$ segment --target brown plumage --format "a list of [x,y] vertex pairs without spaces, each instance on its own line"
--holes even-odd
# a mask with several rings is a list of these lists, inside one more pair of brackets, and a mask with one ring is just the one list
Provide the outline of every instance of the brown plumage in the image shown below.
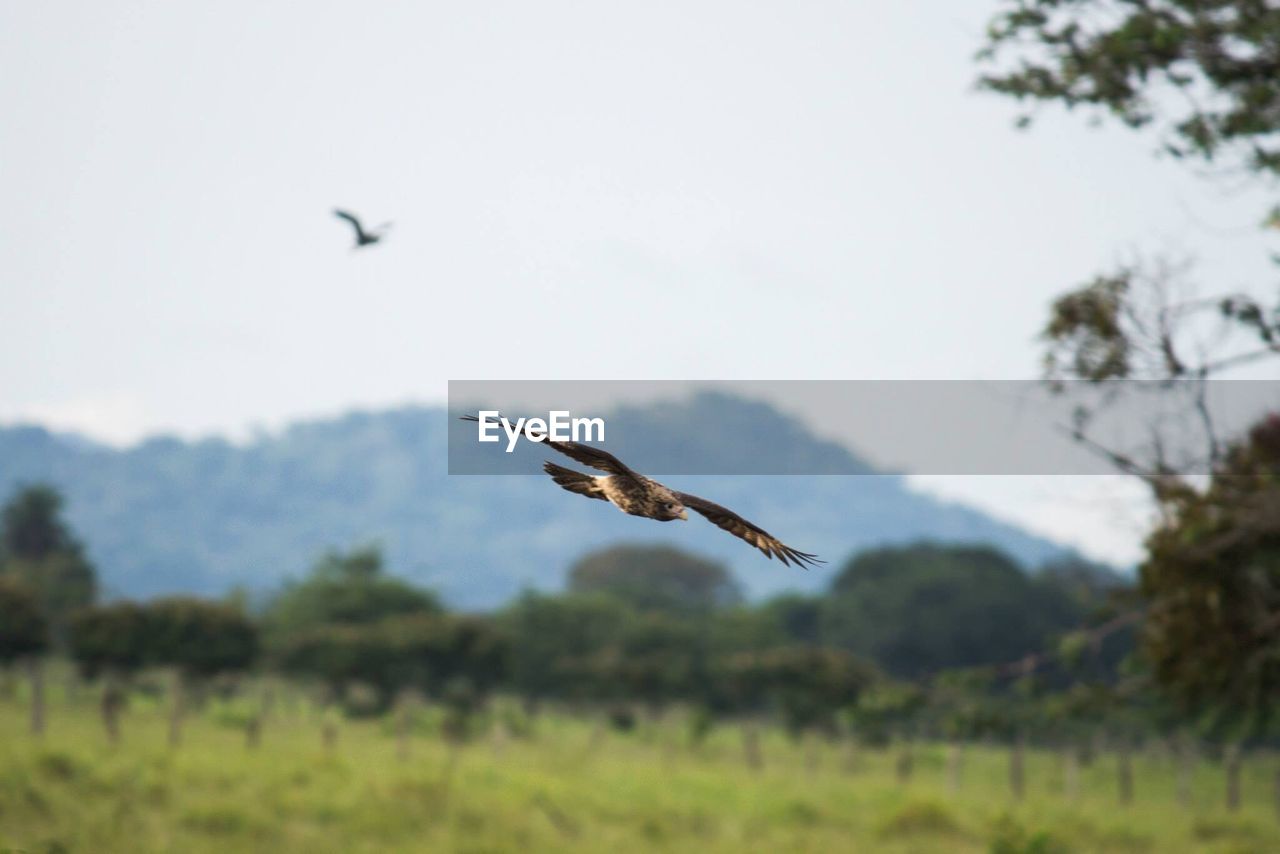
[[[608,473],[603,476],[595,476],[565,468],[548,461],[544,463],[544,470],[562,488],[583,496],[608,501],[626,513],[660,521],[688,520],[686,508],[695,511],[719,527],[758,549],[771,559],[776,557],[785,565],[794,564],[803,568],[823,563],[816,555],[799,551],[786,545],[763,529],[723,506],[691,494],[675,491],[632,470],[610,453],[581,443],[555,441],[547,438],[542,443],[586,466]],[[478,422],[478,416],[462,416],[463,421]]]

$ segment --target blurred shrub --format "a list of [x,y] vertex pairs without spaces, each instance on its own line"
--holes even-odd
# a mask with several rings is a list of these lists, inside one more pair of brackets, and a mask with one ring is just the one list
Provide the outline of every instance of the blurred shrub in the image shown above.
[[1052,836],[1046,831],[1030,831],[1006,813],[996,822],[989,848],[990,854],[1065,854],[1069,850],[1066,845]]
[[930,834],[935,835],[954,835],[962,832],[959,824],[947,807],[939,803],[931,801],[914,801],[906,804],[883,822],[880,829],[883,836],[906,836]]

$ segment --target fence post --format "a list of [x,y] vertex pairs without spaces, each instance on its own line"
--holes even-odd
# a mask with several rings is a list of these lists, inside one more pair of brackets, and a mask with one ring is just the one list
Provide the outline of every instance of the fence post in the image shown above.
[[741,729],[744,756],[747,766],[753,770],[760,770],[763,766],[763,760],[757,723],[753,719],[743,722]]
[[44,674],[41,660],[36,656],[32,656],[28,659],[27,666],[31,689],[30,728],[32,735],[39,736],[43,734],[45,727],[45,707]]
[[1119,738],[1118,751],[1118,779],[1119,801],[1121,805],[1127,806],[1131,804],[1133,800],[1132,744],[1128,736]]
[[909,736],[901,740],[899,753],[896,764],[897,779],[900,785],[905,785],[911,778],[914,766],[913,743]]
[[1239,743],[1231,743],[1225,750],[1224,759],[1226,778],[1226,808],[1233,813],[1241,807],[1241,776],[1242,752]]
[[1192,788],[1197,755],[1197,746],[1193,738],[1188,734],[1183,734],[1178,743],[1178,761],[1179,765],[1177,783],[1177,801],[1180,806],[1189,807],[1192,802]]
[[960,793],[963,759],[963,742],[958,738],[952,740],[949,746],[947,769],[948,790],[952,795]]
[[1015,800],[1022,800],[1025,792],[1025,734],[1021,731],[1017,731],[1014,735],[1010,751],[1009,779],[1012,794]]
[[1064,750],[1064,777],[1063,788],[1065,797],[1073,801],[1078,799],[1079,793],[1080,771],[1080,746],[1070,742]]

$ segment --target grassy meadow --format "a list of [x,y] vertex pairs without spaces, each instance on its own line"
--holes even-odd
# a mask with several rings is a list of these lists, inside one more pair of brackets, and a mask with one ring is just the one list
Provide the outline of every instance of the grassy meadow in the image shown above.
[[697,749],[689,746],[687,721],[677,714],[625,734],[561,714],[542,714],[523,738],[495,726],[459,748],[441,739],[431,710],[421,711],[404,757],[392,718],[339,721],[332,747],[320,737],[328,718],[299,700],[279,703],[262,728],[260,745],[251,748],[233,707],[214,703],[188,716],[179,748],[169,748],[167,715],[159,699],[135,698],[124,717],[121,743],[108,745],[88,690],[72,701],[51,691],[48,730],[32,738],[21,697],[0,699],[0,852],[145,851],[628,851],[633,850],[967,852],[1151,851],[1280,852],[1280,827],[1272,800],[1275,759],[1252,755],[1244,767],[1242,808],[1233,814],[1224,810],[1222,766],[1203,761],[1195,772],[1192,807],[1177,807],[1175,761],[1157,749],[1135,754],[1135,797],[1131,805],[1119,807],[1115,757],[1102,755],[1080,769],[1078,797],[1065,797],[1063,762],[1056,752],[1030,750],[1026,761],[1026,796],[1016,804],[1010,796],[1007,749],[996,746],[966,746],[959,791],[950,791],[947,745],[918,743],[908,780],[899,780],[897,750],[855,749],[822,740],[795,743],[776,729],[762,734],[763,768],[748,769],[737,726],[717,726]]

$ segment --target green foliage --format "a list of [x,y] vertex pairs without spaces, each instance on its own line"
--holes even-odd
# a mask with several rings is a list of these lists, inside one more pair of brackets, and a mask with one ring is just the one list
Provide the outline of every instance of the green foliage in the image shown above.
[[1115,605],[1117,600],[1133,593],[1133,582],[1110,567],[1077,557],[1054,560],[1044,564],[1037,570],[1036,577],[1039,582],[1059,589],[1080,605],[1082,609],[1092,612],[1102,611]]
[[364,685],[376,692],[371,711],[385,711],[399,692],[412,687],[430,695],[442,696],[449,690],[470,692],[475,698],[482,699],[506,676],[508,648],[506,637],[489,621],[477,617],[418,614],[390,617],[378,623],[353,625],[335,624],[316,627],[291,636],[279,645],[274,662],[284,672],[318,679],[328,686],[332,696],[345,700],[354,685]]
[[1247,0],[1006,0],[990,27],[987,47],[979,56],[988,61],[1010,60],[1004,67],[980,78],[984,88],[1024,101],[1099,108],[1133,128],[1162,120],[1166,150],[1172,155],[1213,161],[1226,153],[1235,154],[1251,171],[1280,176],[1280,55],[1276,50],[1280,11],[1274,4]]
[[1046,831],[1029,831],[1011,816],[1006,814],[996,822],[989,850],[990,854],[1066,854],[1069,848]]
[[762,616],[776,627],[776,631],[792,643],[815,644],[822,642],[822,598],[795,594],[784,594],[767,601],[761,608]]
[[154,663],[175,667],[190,676],[202,678],[230,671],[242,671],[248,669],[258,653],[257,629],[242,612],[229,605],[188,597],[173,597],[153,601],[146,608],[146,622],[148,629],[147,657]]
[[880,831],[883,836],[894,837],[924,835],[953,836],[961,833],[960,825],[950,809],[943,804],[932,801],[913,801],[906,804],[886,819],[882,824]]
[[175,597],[142,604],[123,602],[83,609],[75,614],[70,622],[69,641],[70,653],[82,671],[90,677],[103,673],[128,675],[146,666],[155,665],[176,667],[188,676],[203,678],[225,672],[246,670],[254,661],[258,647],[256,628],[242,612],[228,605],[187,597]]
[[[807,642],[791,636],[778,616],[770,607],[770,602],[758,607],[742,606],[716,612],[704,621],[708,656],[713,657],[747,651],[758,651],[786,645],[792,642]],[[810,602],[817,602],[817,598],[795,597]]]
[[1043,649],[1056,634],[1081,623],[1085,611],[1068,593],[1052,582],[1029,577],[1006,556],[988,547],[920,544],[862,552],[850,561],[832,583],[832,595],[822,604],[822,637],[826,643],[847,649],[874,661],[894,676],[916,677],[947,668],[1000,663]]
[[908,683],[881,681],[870,686],[846,712],[849,724],[860,740],[867,744],[881,746],[888,744],[896,734],[912,731],[925,702],[925,694],[917,687]]
[[0,554],[6,559],[39,560],[55,553],[78,550],[79,545],[61,519],[62,498],[54,488],[44,484],[21,487],[0,512]]
[[1011,730],[1009,716],[1010,698],[1002,696],[996,691],[994,676],[988,669],[944,672],[933,680],[922,697],[918,699],[910,693],[893,695],[868,705],[868,722],[875,726],[883,726],[881,720],[890,709],[906,704],[904,711],[909,717],[922,704],[924,716],[951,742],[969,740],[985,736],[1007,736]]
[[54,634],[60,636],[71,612],[92,602],[96,594],[96,577],[93,568],[84,555],[83,548],[61,518],[62,500],[56,490],[46,484],[20,488],[0,512],[0,574],[12,576],[24,582],[36,596],[40,610],[50,620]]
[[704,744],[714,729],[716,722],[716,717],[712,710],[705,705],[699,703],[691,712],[688,719],[688,739],[690,744],[696,747]]
[[[876,665],[897,666],[906,672],[934,674],[952,663],[995,665],[1028,653],[1051,650],[1055,634],[1076,626],[1108,600],[1120,582],[1111,572],[1078,561],[1059,565],[1032,579],[998,552],[986,548],[921,545],[865,552],[837,576],[827,597],[782,596],[756,607],[737,606],[697,617],[679,610],[641,610],[605,593],[526,594],[497,617],[511,641],[510,685],[531,702],[546,698],[611,702],[641,701],[656,707],[682,700],[724,715],[775,713],[796,732],[813,729],[833,730],[837,714],[856,703],[876,678]],[[1008,733],[1011,729],[1009,685],[988,696],[987,687],[934,692],[930,714],[953,733]],[[885,709],[881,730],[898,725],[924,701],[915,690],[907,706]],[[864,723],[878,713],[863,709]]]
[[1045,357],[1045,373],[1051,377],[1071,376],[1095,382],[1129,377],[1132,369],[1131,362],[1134,343],[1127,331],[1123,312],[1133,273],[1127,269],[1108,276],[1100,276],[1079,289],[1066,293],[1055,300],[1050,311],[1050,319],[1040,336],[1051,345]]
[[462,742],[473,738],[480,733],[481,720],[479,714],[486,698],[473,681],[464,677],[456,677],[445,684],[441,697],[445,712],[441,725],[441,731],[445,738],[454,742]]
[[367,711],[379,712],[389,707],[398,693],[410,687],[439,696],[452,684],[482,699],[507,672],[508,643],[490,620],[445,614],[434,594],[384,574],[381,552],[377,547],[366,547],[345,553],[331,552],[322,557],[305,580],[288,586],[273,601],[263,616],[274,664],[284,671],[317,679],[327,686],[331,694],[353,709],[360,704],[352,691],[362,687],[373,691]]
[[72,616],[69,628],[69,652],[85,676],[94,677],[104,672],[131,673],[147,664],[151,638],[151,629],[146,608],[130,601],[84,608]]
[[28,587],[15,579],[0,576],[0,666],[9,665],[21,658],[42,653],[48,647],[48,626],[35,595]]
[[269,643],[273,644],[282,638],[332,624],[354,625],[374,623],[391,616],[420,613],[439,614],[443,610],[434,594],[404,581],[385,574],[381,550],[374,545],[343,553],[332,551],[322,556],[304,581],[289,584],[272,600],[263,616],[264,630]]
[[563,659],[563,674],[578,685],[580,694],[593,699],[635,699],[657,708],[676,699],[690,697],[702,689],[703,664],[698,630],[693,623],[658,612],[632,614],[607,645],[587,652],[580,657]]
[[1141,589],[1151,602],[1144,628],[1143,649],[1152,665],[1155,677],[1190,709],[1211,714],[1219,726],[1239,726],[1256,731],[1266,726],[1280,694],[1280,633],[1276,615],[1280,612],[1280,415],[1272,414],[1256,425],[1245,439],[1231,447],[1206,492],[1184,492],[1148,540],[1148,557],[1140,569]]
[[498,616],[498,620],[511,640],[510,674],[512,687],[525,697],[534,700],[552,696],[572,697],[584,695],[586,687],[574,680],[572,673],[579,662],[616,641],[633,617],[631,610],[619,600],[609,596],[572,594],[553,596],[530,592],[523,595]]
[[724,565],[668,546],[620,545],[588,554],[574,563],[569,572],[568,585],[570,591],[583,594],[604,593],[614,596],[640,611],[664,611],[689,614],[703,613],[742,602],[742,592]]
[[93,568],[79,552],[54,553],[39,559],[18,558],[9,560],[4,567],[5,573],[23,581],[35,592],[40,603],[41,610],[48,615],[60,634],[70,613],[93,602],[96,595],[96,580]]
[[867,662],[843,650],[804,646],[789,646],[757,652],[741,653],[717,662],[717,678],[723,683],[732,707],[748,712],[765,704],[776,708],[789,732],[798,735],[809,729],[820,729],[834,734],[837,712],[858,702],[861,695],[879,679],[875,668]]
[[434,643],[425,650],[428,669],[428,676],[425,687],[428,692],[463,684],[477,697],[483,698],[506,678],[510,647],[509,640],[488,618],[465,615],[449,615],[438,621]]

